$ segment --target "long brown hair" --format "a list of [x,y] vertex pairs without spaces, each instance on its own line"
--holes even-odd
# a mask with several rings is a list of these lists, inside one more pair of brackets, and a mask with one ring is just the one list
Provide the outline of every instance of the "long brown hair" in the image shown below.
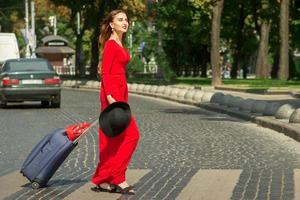
[[[116,15],[120,13],[124,13],[128,17],[125,11],[121,10],[122,9],[118,9],[110,12],[103,21],[101,25],[101,32],[99,38],[99,42],[103,48],[106,41],[108,40],[112,33],[112,27],[111,29],[110,24],[113,20]],[[125,34],[124,35],[125,37]]]

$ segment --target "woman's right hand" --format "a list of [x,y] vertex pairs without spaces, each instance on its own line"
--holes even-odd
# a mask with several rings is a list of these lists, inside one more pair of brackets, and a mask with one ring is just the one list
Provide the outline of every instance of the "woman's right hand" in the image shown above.
[[102,73],[101,64],[102,64],[100,60],[97,66],[97,74],[100,78]]
[[115,102],[117,101],[110,95],[107,95],[107,99],[110,105],[111,104]]

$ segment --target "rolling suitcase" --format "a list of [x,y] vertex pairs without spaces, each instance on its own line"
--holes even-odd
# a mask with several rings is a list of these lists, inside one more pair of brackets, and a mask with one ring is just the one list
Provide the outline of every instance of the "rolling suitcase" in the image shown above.
[[66,130],[62,128],[58,129],[53,132],[48,134],[37,144],[35,146],[25,160],[21,168],[20,172],[31,182],[31,186],[33,189],[37,189],[41,187],[45,187],[47,183],[54,174],[59,167],[77,145],[79,139],[89,131],[89,129],[97,123],[97,120],[91,124],[88,128],[84,130],[84,132],[73,141],[69,139],[66,133]]

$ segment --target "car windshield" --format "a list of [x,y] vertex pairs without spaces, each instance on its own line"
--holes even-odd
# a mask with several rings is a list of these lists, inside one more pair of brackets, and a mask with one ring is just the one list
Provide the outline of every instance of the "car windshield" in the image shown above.
[[13,72],[20,71],[53,71],[53,69],[46,61],[42,61],[43,60],[39,61],[28,61],[22,62],[18,61],[14,61],[7,63],[8,72],[9,71]]

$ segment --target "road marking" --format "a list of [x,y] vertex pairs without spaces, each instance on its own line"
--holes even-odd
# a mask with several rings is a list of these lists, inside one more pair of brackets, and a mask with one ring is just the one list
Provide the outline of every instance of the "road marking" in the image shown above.
[[4,199],[4,198],[9,196],[14,193],[22,189],[22,186],[29,183],[27,179],[21,175],[19,171],[15,171],[13,172],[8,174],[4,176],[0,177],[0,199]]
[[[78,189],[77,190],[66,197],[64,198],[65,200],[84,199],[95,199],[96,197],[102,200],[107,200],[116,199],[120,197],[122,195],[118,194],[114,194],[102,192],[98,193],[95,193],[89,189],[95,185],[90,182],[87,183]],[[151,171],[152,170],[134,169],[129,169],[127,172],[126,176],[130,184],[134,184],[138,182],[140,178],[141,178]]]
[[192,178],[179,195],[176,199],[179,200],[223,200],[230,199],[233,191],[239,179],[240,173],[241,175],[242,170],[199,170]]
[[[225,170],[227,169],[221,170],[208,169],[206,170],[200,170],[191,178],[187,184],[178,195],[177,200],[222,200],[231,199],[234,189],[238,183],[241,174],[243,170]],[[27,189],[28,187],[29,181],[18,172],[20,171],[15,171],[11,173],[0,177],[0,199],[4,199],[13,195],[24,189],[24,185]],[[120,198],[121,194],[100,193],[96,193],[90,190],[94,185],[89,181],[81,187],[77,189],[72,193],[65,197],[64,199],[70,200],[77,199],[91,199],[100,198],[104,200],[116,199]],[[144,169],[131,169],[127,171],[127,178],[130,184],[134,184],[138,182],[141,178],[148,174],[152,170]],[[300,200],[300,169],[294,169],[293,172],[294,187],[293,191],[295,200]]]
[[294,169],[294,198],[295,196],[294,200],[300,200],[300,169]]

